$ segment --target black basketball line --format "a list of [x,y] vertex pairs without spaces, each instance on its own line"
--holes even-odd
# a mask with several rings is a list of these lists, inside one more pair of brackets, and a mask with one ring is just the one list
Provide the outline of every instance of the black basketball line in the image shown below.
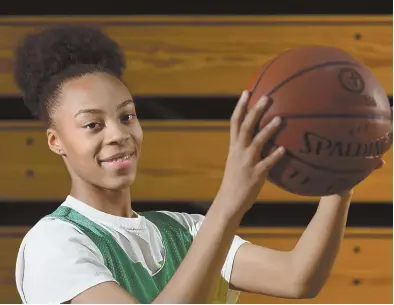
[[271,62],[267,64],[267,66],[263,69],[258,78],[254,84],[252,88],[249,93],[250,93],[249,97],[251,97],[253,93],[260,81],[263,76],[267,70],[277,59],[276,57],[275,59],[271,60]]
[[[291,52],[294,49],[290,49],[282,53],[275,58],[271,60],[264,69],[259,76],[254,85],[249,95],[248,102],[249,104],[250,99],[253,95],[254,92],[256,88],[260,82],[263,76],[267,71],[269,67],[271,67],[273,63],[277,61],[278,59]],[[255,130],[254,131],[254,135],[256,135],[258,133],[259,129],[259,124],[256,124]],[[267,110],[261,114],[261,116],[259,122],[260,122]]]
[[299,171],[298,170],[294,170],[293,172],[289,177],[292,179],[296,177],[299,173]]
[[[326,62],[319,64],[300,70],[296,73],[284,80],[272,89],[271,90],[266,96],[270,96],[271,95],[281,87],[292,80],[306,73],[322,67],[328,66],[339,65],[348,65],[361,66],[357,64],[357,63],[345,61],[329,61],[331,62]],[[267,66],[262,72],[255,84],[249,96],[248,103],[251,98],[256,88],[260,82],[262,78],[262,77],[266,72],[271,65],[278,59],[282,57],[282,55],[288,54],[288,53],[293,50],[291,49],[285,52],[284,52],[278,56],[267,65]],[[259,129],[259,123],[256,126],[254,134],[255,135],[258,133]],[[259,122],[260,122],[264,115],[264,113],[263,113],[260,118],[258,122]]]
[[289,53],[289,52],[293,50],[291,49],[282,53],[275,58],[271,60],[260,74],[253,87],[250,92],[250,98],[253,94],[253,93],[257,86],[260,82],[263,76],[271,65],[280,58],[282,58],[284,55]]
[[[299,161],[304,164],[310,166],[310,167],[318,170],[322,170],[327,172],[343,174],[364,173],[365,173],[365,170],[336,170],[313,164],[303,160],[295,155],[288,149],[286,149],[285,154],[289,157]],[[272,150],[276,150],[279,146],[278,144],[271,140],[269,140],[266,145],[268,145],[272,146]],[[261,155],[262,158],[265,158],[265,156]],[[297,169],[297,176],[299,172]]]
[[314,118],[326,118],[351,119],[363,118],[376,119],[387,120],[391,121],[391,117],[383,116],[385,115],[365,114],[297,114],[293,115],[277,115],[282,118],[287,119],[293,119]]
[[[339,174],[347,174],[360,173],[364,173],[367,171],[363,170],[336,170],[328,168],[321,166],[315,165],[304,160],[296,156],[292,153],[289,151],[287,149],[285,154],[292,158],[297,160],[304,164],[309,166],[310,167],[318,170],[322,170],[327,172]],[[275,147],[279,147],[278,146],[275,142]]]
[[284,80],[272,89],[271,90],[266,96],[270,96],[284,85],[294,79],[304,74],[323,67],[341,65],[349,65],[361,67],[359,64],[353,62],[345,61],[331,61],[322,63],[309,67],[305,68],[292,75],[291,76]]

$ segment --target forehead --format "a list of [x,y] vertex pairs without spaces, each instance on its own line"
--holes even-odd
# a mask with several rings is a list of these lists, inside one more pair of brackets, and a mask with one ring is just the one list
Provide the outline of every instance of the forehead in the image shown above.
[[62,88],[60,98],[62,102],[60,107],[65,108],[69,111],[77,111],[83,108],[90,108],[111,109],[117,106],[119,103],[131,98],[130,92],[124,84],[120,80],[113,76],[106,73],[98,72],[99,73],[88,74],[78,78],[67,81]]

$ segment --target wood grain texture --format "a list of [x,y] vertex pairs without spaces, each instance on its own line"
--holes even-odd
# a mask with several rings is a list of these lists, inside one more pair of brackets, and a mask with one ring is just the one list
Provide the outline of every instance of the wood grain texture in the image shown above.
[[[368,229],[348,228],[345,233],[345,237],[341,247],[339,255],[334,266],[332,274],[324,288],[317,298],[308,300],[289,300],[245,293],[242,292],[238,303],[311,303],[319,304],[330,303],[392,303],[392,284],[393,252],[392,229]],[[21,303],[16,290],[14,276],[16,256],[23,237],[30,227],[0,227],[0,247],[4,250],[0,262],[0,303]],[[251,242],[262,246],[280,250],[287,250],[293,247],[302,233],[302,229],[278,228],[239,228],[238,235]]]
[[[254,303],[258,304],[309,303],[313,304],[332,303],[361,303],[366,304],[375,303],[392,303],[393,293],[392,289],[393,281],[393,263],[392,259],[393,255],[392,229],[383,230],[363,229],[352,229],[347,231],[331,275],[326,284],[318,296],[313,299],[294,300],[278,298],[246,293],[242,293],[238,303]],[[251,242],[263,246],[280,250],[290,250],[296,243],[302,231],[293,229],[271,229],[251,228],[249,229],[240,230],[240,235]]]
[[134,94],[143,95],[210,95],[214,94],[225,95],[237,95],[248,85],[262,65],[271,58],[288,49],[311,44],[338,47],[348,52],[370,67],[384,87],[388,94],[392,94],[392,36],[392,16],[260,16],[240,17],[232,16],[212,17],[170,16],[122,17],[81,16],[77,17],[3,17],[0,21],[0,95],[17,95],[18,91],[12,78],[13,49],[19,40],[30,31],[62,22],[100,24],[105,31],[118,42],[125,51],[128,67],[125,73],[125,79]]
[[[228,123],[219,121],[143,121],[144,140],[137,178],[131,189],[134,200],[156,200],[179,201],[184,200],[211,201],[215,196],[221,182],[228,149]],[[2,200],[63,200],[68,193],[70,185],[68,175],[62,160],[48,149],[46,136],[42,125],[34,122],[13,122],[0,122],[0,141],[4,148],[0,150],[0,177],[3,177],[0,186],[0,195]],[[374,172],[355,188],[354,201],[363,202],[385,202],[392,203],[392,188],[393,182],[392,165],[392,150],[388,150],[384,157],[386,164],[383,168]],[[299,196],[286,192],[267,182],[257,200],[266,201],[312,201],[317,202],[318,198]]]

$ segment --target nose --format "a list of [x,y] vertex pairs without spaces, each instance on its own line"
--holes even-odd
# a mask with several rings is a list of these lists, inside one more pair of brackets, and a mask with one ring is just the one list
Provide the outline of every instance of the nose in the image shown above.
[[121,144],[130,138],[131,136],[129,132],[125,126],[118,124],[108,124],[106,130],[105,139],[106,137],[106,144]]

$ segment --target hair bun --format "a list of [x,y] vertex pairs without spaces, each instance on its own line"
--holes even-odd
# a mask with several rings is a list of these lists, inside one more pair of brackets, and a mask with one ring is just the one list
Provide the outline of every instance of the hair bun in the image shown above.
[[24,96],[38,103],[38,96],[43,85],[50,80],[52,76],[60,73],[73,65],[84,64],[99,65],[121,78],[125,65],[125,61],[124,56],[118,44],[97,27],[89,27],[81,25],[64,25],[42,30],[41,32],[28,34],[21,43],[15,50],[15,79],[17,84],[22,91]]

